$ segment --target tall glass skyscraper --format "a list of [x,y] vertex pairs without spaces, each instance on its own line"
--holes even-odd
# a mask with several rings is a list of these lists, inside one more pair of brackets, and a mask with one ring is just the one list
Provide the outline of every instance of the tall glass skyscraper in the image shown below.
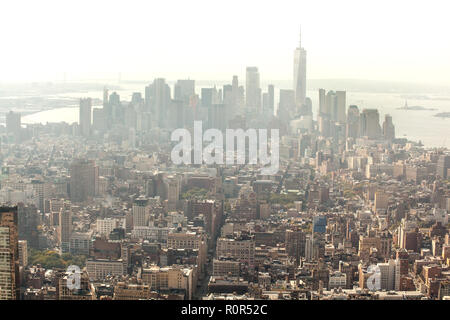
[[261,96],[260,79],[260,75],[257,67],[246,67],[246,85],[245,92],[247,112],[251,113],[260,111],[261,105]]
[[296,103],[298,107],[302,106],[305,102],[306,94],[306,54],[307,56],[306,50],[302,47],[301,42],[301,30],[300,33],[300,37],[299,46],[295,49],[294,54],[294,87]]

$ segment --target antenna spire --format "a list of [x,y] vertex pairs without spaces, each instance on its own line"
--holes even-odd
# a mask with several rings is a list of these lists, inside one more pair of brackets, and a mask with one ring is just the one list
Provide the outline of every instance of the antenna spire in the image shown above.
[[299,41],[299,48],[303,47],[301,45],[301,24],[300,26]]

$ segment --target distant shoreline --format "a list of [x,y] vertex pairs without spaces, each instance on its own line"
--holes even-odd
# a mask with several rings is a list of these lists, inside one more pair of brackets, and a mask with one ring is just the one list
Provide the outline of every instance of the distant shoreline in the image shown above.
[[434,115],[435,117],[444,118],[450,118],[450,112],[441,112],[443,113],[439,113]]
[[420,106],[412,106],[410,107],[401,107],[396,109],[399,110],[416,111],[435,111],[439,109],[435,108],[428,108]]

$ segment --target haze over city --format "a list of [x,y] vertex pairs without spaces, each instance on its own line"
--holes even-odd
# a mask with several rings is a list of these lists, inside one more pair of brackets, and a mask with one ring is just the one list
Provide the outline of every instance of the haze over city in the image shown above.
[[245,65],[259,65],[265,80],[288,80],[292,72],[291,60],[292,40],[297,38],[302,24],[304,46],[308,48],[308,79],[359,79],[432,83],[448,85],[450,81],[450,41],[445,41],[450,25],[447,15],[449,7],[447,1],[379,1],[375,2],[355,1],[235,1],[126,1],[26,1],[20,0],[0,3],[0,26],[5,50],[0,55],[1,82],[14,81],[62,80],[65,72],[68,80],[115,78],[120,71],[125,79],[146,79],[160,77],[171,79],[188,77],[199,80],[226,80],[232,73],[243,77]]
[[146,312],[162,311],[167,318],[256,316],[273,320],[294,307],[296,312],[314,301],[351,300],[450,300],[450,53],[448,9],[443,1],[414,2],[312,1],[119,1],[44,1],[3,2],[0,7],[3,48],[0,57],[0,300],[145,300]]

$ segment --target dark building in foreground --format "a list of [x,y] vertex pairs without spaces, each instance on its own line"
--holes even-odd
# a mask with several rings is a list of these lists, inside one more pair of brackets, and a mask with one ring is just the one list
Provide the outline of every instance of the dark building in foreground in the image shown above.
[[19,256],[18,233],[18,220],[17,207],[0,207],[0,300],[14,300],[19,299],[20,286],[19,273]]
[[436,174],[443,179],[444,179],[448,178],[447,173],[448,169],[450,169],[450,155],[441,155],[438,160],[436,168]]
[[82,159],[77,159],[73,161],[70,167],[70,197],[72,202],[83,202],[93,198],[98,192],[98,166],[96,166],[94,161]]

